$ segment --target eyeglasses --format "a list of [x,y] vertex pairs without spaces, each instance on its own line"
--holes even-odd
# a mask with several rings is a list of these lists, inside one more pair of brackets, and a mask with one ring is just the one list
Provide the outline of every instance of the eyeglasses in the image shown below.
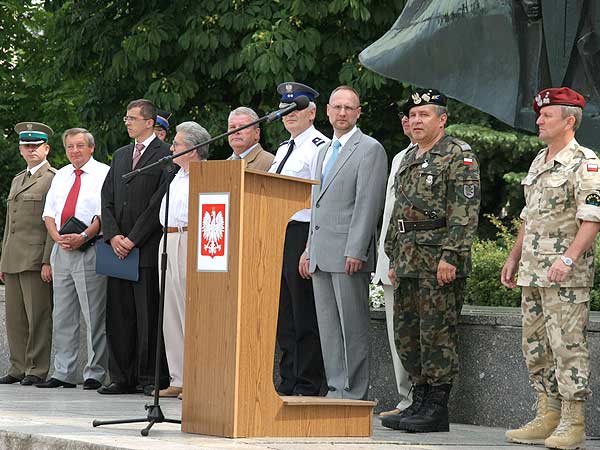
[[335,111],[337,113],[339,113],[344,110],[350,112],[352,112],[357,111],[360,107],[361,106],[356,107],[341,105],[333,105],[329,104],[329,107]]
[[128,123],[135,122],[139,120],[150,120],[147,118],[142,118],[130,116],[124,116],[122,119],[124,123]]

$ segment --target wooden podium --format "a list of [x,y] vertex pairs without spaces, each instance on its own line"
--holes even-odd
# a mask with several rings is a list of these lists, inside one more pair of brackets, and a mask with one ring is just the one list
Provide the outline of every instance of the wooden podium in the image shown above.
[[[284,237],[287,223],[294,212],[310,206],[311,181],[245,169],[245,163],[241,160],[195,163],[191,164],[190,179],[185,345],[182,426],[184,432],[230,437],[297,436],[370,436],[372,432],[372,410],[374,402],[316,397],[279,397],[272,382]],[[227,270],[219,272],[198,272],[200,197],[201,193],[229,193],[228,228],[225,237],[228,241]]]

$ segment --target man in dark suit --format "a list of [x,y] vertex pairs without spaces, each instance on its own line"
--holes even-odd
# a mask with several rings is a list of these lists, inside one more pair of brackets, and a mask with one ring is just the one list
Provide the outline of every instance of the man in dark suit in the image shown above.
[[[166,172],[158,167],[125,181],[121,177],[135,168],[140,169],[169,154],[169,146],[155,136],[156,107],[149,101],[144,99],[131,102],[127,108],[127,115],[123,118],[129,135],[135,142],[119,149],[114,153],[110,169],[101,191],[102,215],[102,227],[105,241],[110,243],[115,254],[123,260],[135,246],[139,249],[139,280],[135,282],[112,277],[108,277],[106,322],[109,354],[109,372],[112,383],[97,390],[102,394],[124,394],[136,392],[136,386],[142,386],[148,395],[153,389],[154,372],[157,343],[157,325],[159,293],[157,262],[161,228],[158,218],[160,203],[166,187]],[[168,371],[163,351],[161,388],[168,386]]]

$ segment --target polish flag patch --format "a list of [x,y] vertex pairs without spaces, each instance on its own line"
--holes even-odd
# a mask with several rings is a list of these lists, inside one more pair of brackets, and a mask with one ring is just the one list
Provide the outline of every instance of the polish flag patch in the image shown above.
[[598,172],[598,164],[592,164],[588,163],[587,166],[587,171],[590,172]]
[[463,157],[463,161],[464,165],[471,165],[473,164],[473,160],[474,159],[465,157],[464,159]]

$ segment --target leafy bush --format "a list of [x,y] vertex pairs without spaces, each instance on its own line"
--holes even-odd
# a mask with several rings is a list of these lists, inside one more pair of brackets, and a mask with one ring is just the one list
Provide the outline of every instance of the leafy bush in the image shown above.
[[[500,283],[500,274],[505,261],[515,241],[520,224],[518,220],[513,220],[509,226],[502,223],[495,215],[485,215],[497,229],[497,240],[476,240],[473,244],[472,250],[473,270],[467,281],[465,296],[465,303],[473,305],[519,307],[521,300],[521,289],[508,289]],[[600,256],[600,241],[596,239],[595,248],[596,253],[595,266],[595,279],[591,294],[591,310],[600,311]]]

